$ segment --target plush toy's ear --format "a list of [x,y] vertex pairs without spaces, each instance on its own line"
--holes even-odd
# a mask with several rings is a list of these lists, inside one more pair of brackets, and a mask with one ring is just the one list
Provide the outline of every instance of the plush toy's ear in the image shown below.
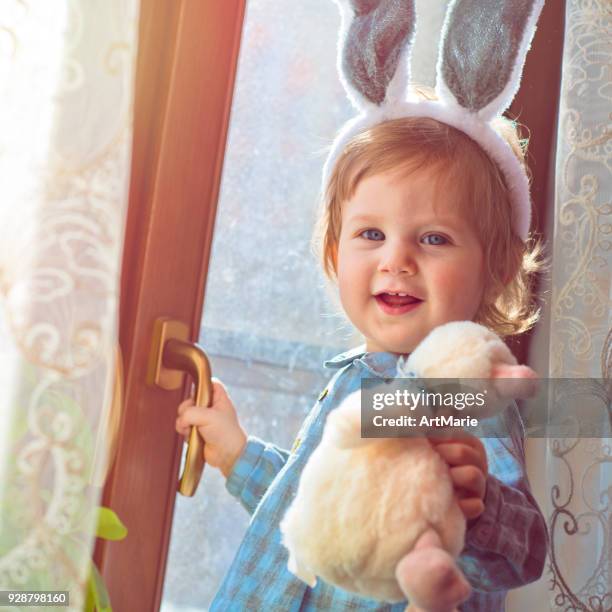
[[384,102],[405,100],[409,78],[410,55],[415,31],[415,11],[414,0],[334,0],[341,10],[341,27],[338,43],[338,70],[341,81],[353,105],[359,110],[364,110],[371,104],[379,106]]
[[497,115],[501,115],[511,103],[518,89],[526,55],[535,31],[537,21],[545,0],[454,0],[449,4],[443,29],[437,68],[437,81],[436,88],[439,98],[451,106],[459,106],[473,113],[477,113],[483,121],[489,121]]

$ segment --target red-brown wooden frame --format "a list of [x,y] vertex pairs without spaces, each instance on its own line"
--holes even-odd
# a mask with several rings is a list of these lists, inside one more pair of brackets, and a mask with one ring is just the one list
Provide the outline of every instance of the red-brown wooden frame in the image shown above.
[[108,587],[114,610],[121,612],[149,612],[159,608],[164,577],[182,441],[174,432],[176,408],[182,397],[181,391],[171,392],[145,386],[149,346],[154,319],[165,314],[190,324],[192,340],[198,336],[243,19],[246,0],[173,0],[169,2],[142,0],[139,30],[140,39],[137,64],[132,171],[121,285],[120,340],[125,366],[125,405],[116,459],[102,501],[116,511],[128,528],[128,537],[122,542],[97,544],[95,558]]

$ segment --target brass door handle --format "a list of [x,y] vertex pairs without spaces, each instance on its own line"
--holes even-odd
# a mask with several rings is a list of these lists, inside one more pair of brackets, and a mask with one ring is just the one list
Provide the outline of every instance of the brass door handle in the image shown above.
[[[212,400],[212,392],[211,371],[209,361],[203,349],[196,344],[188,341],[189,328],[184,323],[166,318],[158,318],[155,323],[147,379],[149,384],[157,385],[165,389],[176,389],[182,386],[185,372],[191,376],[195,384],[195,406],[210,407]],[[190,431],[184,469],[179,481],[178,490],[182,495],[193,496],[199,483],[204,466],[204,442],[195,426]]]

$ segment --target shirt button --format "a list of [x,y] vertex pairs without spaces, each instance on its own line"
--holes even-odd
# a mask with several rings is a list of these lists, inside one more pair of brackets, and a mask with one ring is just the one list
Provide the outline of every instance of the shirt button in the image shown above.
[[294,443],[291,449],[290,454],[294,454],[297,450],[299,447],[301,443],[301,440],[298,436],[294,442]]
[[325,388],[318,397],[317,401],[320,402],[326,397],[328,393],[328,389],[326,388]]

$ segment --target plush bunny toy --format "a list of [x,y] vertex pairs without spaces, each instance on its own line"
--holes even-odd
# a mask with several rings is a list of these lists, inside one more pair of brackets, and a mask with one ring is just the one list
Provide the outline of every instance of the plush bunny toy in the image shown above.
[[[314,588],[317,575],[332,584],[367,597],[392,602],[402,601],[405,597],[395,578],[396,566],[428,529],[433,529],[439,536],[445,549],[456,558],[464,546],[465,519],[454,495],[448,467],[425,437],[387,438],[361,438],[361,394],[357,392],[347,397],[341,405],[329,415],[320,444],[313,452],[302,473],[297,493],[280,526],[284,544],[289,552],[289,570]],[[498,336],[482,326],[471,322],[452,322],[434,329],[405,361],[398,362],[398,375],[419,373],[423,378],[468,378],[491,379],[488,407],[504,407],[514,396],[529,397],[535,390],[535,375],[529,367],[516,365],[516,359]],[[508,378],[522,378],[520,385],[508,385]]]

